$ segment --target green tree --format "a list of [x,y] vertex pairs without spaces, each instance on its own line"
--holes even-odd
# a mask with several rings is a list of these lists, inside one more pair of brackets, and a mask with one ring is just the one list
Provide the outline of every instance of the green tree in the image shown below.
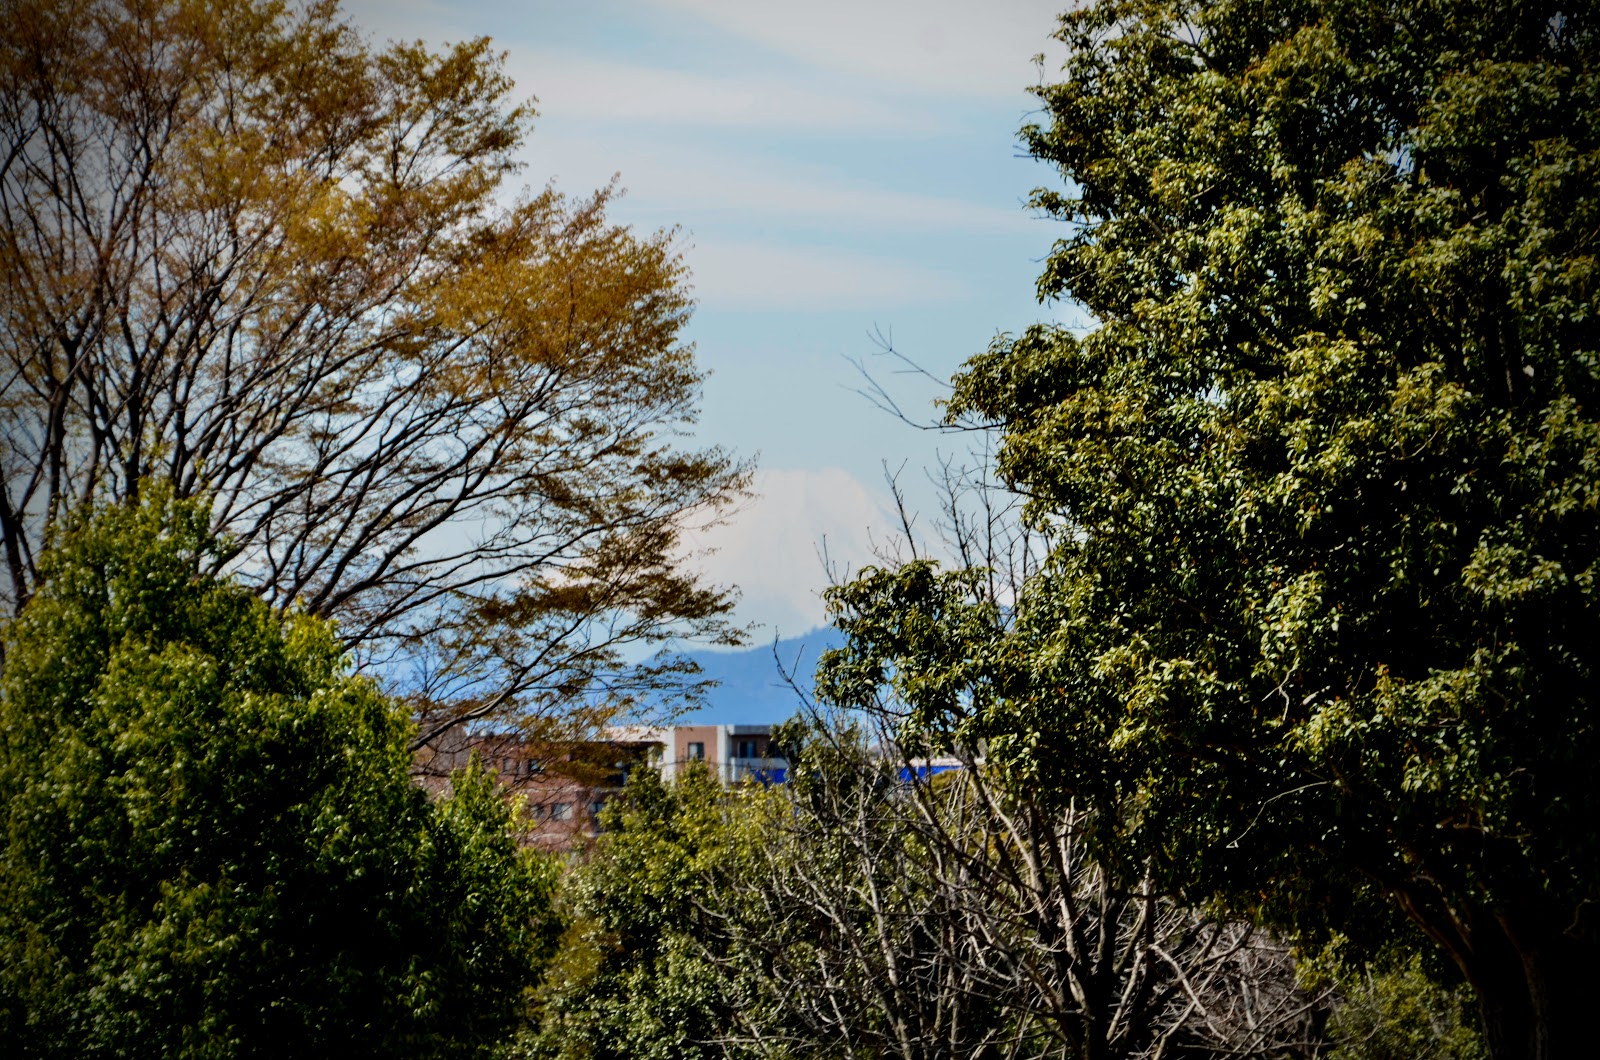
[[973,604],[959,577],[922,565],[873,573],[834,594],[850,648],[827,662],[837,696],[862,701],[889,680],[922,726],[947,728],[1038,788],[1100,807],[1099,842],[1107,857],[1148,858],[1194,899],[1218,896],[1311,942],[1337,928],[1371,950],[1409,929],[1453,962],[1476,995],[1494,1058],[1576,1056],[1590,1044],[1584,1008],[1600,986],[1600,784],[1596,784],[1596,565],[1600,555],[1600,373],[1594,257],[1600,222],[1600,16],[1592,4],[1130,0],[1098,4],[1063,16],[1064,76],[1039,91],[1047,121],[1023,130],[1030,152],[1060,169],[1066,188],[1037,192],[1034,203],[1068,224],[1039,281],[1042,296],[1074,298],[1096,321],[1082,332],[1043,326],[998,341],[957,377],[950,419],[1000,430],[999,470],[1056,542],[1046,568],[1005,608]]
[[1444,989],[1424,971],[1416,954],[1398,965],[1369,971],[1341,984],[1342,1002],[1329,1027],[1329,1038],[1335,1043],[1328,1060],[1481,1060],[1484,1054],[1471,1010],[1471,999],[1462,985]]
[[668,785],[653,768],[632,771],[623,791],[601,813],[603,831],[593,850],[564,886],[572,920],[539,994],[540,1030],[526,1045],[530,1056],[576,1060],[701,1060],[738,1054],[736,1015],[743,1006],[737,984],[710,960],[703,947],[709,937],[709,881],[752,821],[730,803],[743,797],[726,791],[708,769],[691,766]]
[[7,632],[8,658],[0,695],[0,798],[6,824],[0,843],[0,1046],[8,1056],[482,1056],[514,1029],[560,928],[552,912],[553,868],[515,843],[509,812],[488,774],[473,769],[458,778],[452,798],[433,804],[409,780],[411,723],[404,709],[349,672],[330,625],[300,612],[280,616],[243,586],[198,572],[216,550],[203,508],[156,498],[138,507],[118,506],[71,527],[41,562],[40,587]]

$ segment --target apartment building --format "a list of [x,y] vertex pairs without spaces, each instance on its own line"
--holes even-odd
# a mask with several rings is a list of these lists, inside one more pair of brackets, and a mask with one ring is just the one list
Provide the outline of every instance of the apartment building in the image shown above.
[[473,755],[497,775],[509,794],[527,800],[526,842],[545,849],[567,850],[579,847],[599,833],[599,815],[608,800],[620,791],[634,768],[658,768],[668,782],[691,762],[701,762],[727,786],[749,781],[763,784],[784,783],[789,763],[772,754],[771,725],[709,725],[665,727],[618,727],[607,730],[603,738],[562,744],[534,740],[514,732],[455,732],[418,756],[417,777],[423,787],[439,793],[448,785],[450,773],[465,768]]
[[653,740],[659,748],[659,764],[664,778],[670,780],[688,762],[703,762],[726,786],[748,781],[766,784],[783,783],[787,777],[788,761],[772,754],[771,725],[702,725],[650,730],[647,738]]

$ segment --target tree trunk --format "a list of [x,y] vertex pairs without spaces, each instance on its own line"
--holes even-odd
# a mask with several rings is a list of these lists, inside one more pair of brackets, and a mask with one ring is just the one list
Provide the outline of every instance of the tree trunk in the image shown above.
[[1551,917],[1504,911],[1483,917],[1472,930],[1472,953],[1462,964],[1478,1000],[1488,1052],[1492,1060],[1557,1060],[1593,1054],[1595,1047],[1593,1008],[1600,998],[1600,945],[1567,932],[1568,925],[1555,923]]

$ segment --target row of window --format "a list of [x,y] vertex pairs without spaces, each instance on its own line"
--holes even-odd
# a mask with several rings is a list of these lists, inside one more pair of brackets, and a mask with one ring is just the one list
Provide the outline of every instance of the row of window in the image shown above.
[[[740,739],[737,744],[735,758],[753,758],[760,757],[758,741],[751,739]],[[699,761],[705,760],[705,742],[689,742],[686,746],[686,756],[688,760]]]
[[[518,760],[513,758],[503,758],[498,761],[498,771],[503,776],[510,776],[520,771],[524,772],[528,775],[535,775],[543,771],[541,764],[535,759]],[[743,759],[761,757],[759,744],[756,740],[740,739],[737,744],[735,757]],[[704,761],[706,757],[705,742],[697,741],[686,744],[686,759],[694,761]],[[617,763],[618,767],[625,768],[626,763]]]
[[[540,803],[528,806],[530,818],[536,822],[546,819],[557,822],[570,820],[575,806],[568,802],[558,802],[546,805]],[[603,799],[589,803],[588,812],[591,817],[597,817],[605,806]]]
[[520,772],[524,772],[529,775],[535,775],[543,771],[542,763],[535,759],[500,758],[494,763],[494,767],[501,776],[510,776]]

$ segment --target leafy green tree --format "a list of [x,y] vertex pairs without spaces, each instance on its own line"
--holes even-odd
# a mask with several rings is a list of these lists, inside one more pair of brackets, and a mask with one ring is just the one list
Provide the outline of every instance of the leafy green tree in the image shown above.
[[709,960],[703,946],[709,934],[708,882],[716,867],[739,842],[741,816],[729,813],[732,796],[707,769],[690,767],[669,786],[652,768],[632,771],[623,792],[601,811],[602,836],[566,885],[572,920],[540,992],[540,1030],[525,1045],[529,1056],[601,1060],[702,1060],[740,1054],[734,1039],[742,1000],[735,981]]
[[14,1057],[481,1056],[514,1029],[560,928],[552,912],[553,869],[514,842],[509,811],[488,775],[475,769],[458,777],[452,798],[433,804],[409,781],[411,722],[402,708],[350,673],[330,625],[298,612],[284,617],[234,582],[198,573],[218,546],[198,505],[169,503],[158,489],[141,507],[117,506],[70,527],[41,563],[40,587],[6,634],[8,653],[0,700],[0,796],[6,821],[0,848],[0,1049]]
[[1338,0],[1112,0],[1063,16],[1064,75],[1040,91],[1046,122],[1023,130],[1032,154],[1059,167],[1067,186],[1036,193],[1035,204],[1068,224],[1039,281],[1042,296],[1074,298],[1096,321],[1082,332],[1043,326],[998,341],[957,377],[950,419],[1000,430],[999,470],[1056,542],[1046,568],[1005,608],[973,603],[960,578],[922,564],[869,574],[834,594],[850,648],[826,663],[837,698],[862,702],[888,680],[923,727],[948,729],[1039,789],[1101,808],[1097,838],[1107,858],[1147,858],[1194,899],[1217,896],[1311,942],[1337,928],[1371,950],[1407,929],[1453,962],[1476,995],[1494,1058],[1577,1056],[1592,1040],[1583,1009],[1600,989],[1600,736],[1596,728],[1597,561],[1600,557],[1600,361],[1594,257],[1600,222],[1600,15],[1592,4]]
[[1483,1044],[1476,1030],[1470,997],[1462,986],[1442,987],[1424,971],[1421,960],[1414,954],[1397,965],[1370,970],[1341,984],[1342,1004],[1329,1025],[1329,1038],[1335,1043],[1328,1060],[1482,1060]]

